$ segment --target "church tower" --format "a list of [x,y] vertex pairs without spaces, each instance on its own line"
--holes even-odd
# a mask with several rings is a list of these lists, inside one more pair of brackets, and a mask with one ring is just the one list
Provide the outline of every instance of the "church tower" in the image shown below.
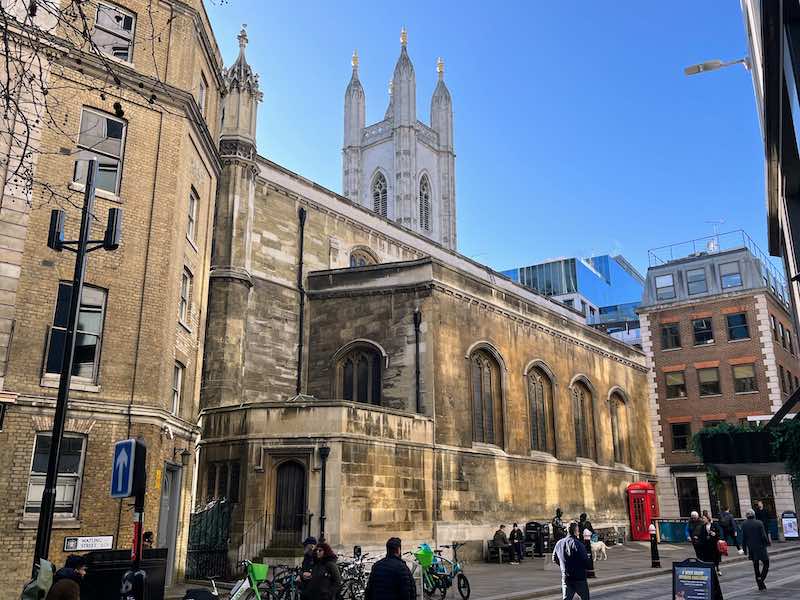
[[208,329],[206,336],[203,384],[201,402],[203,407],[239,404],[242,400],[245,342],[245,322],[250,289],[253,285],[251,270],[251,246],[256,184],[258,169],[256,161],[256,120],[258,104],[262,98],[258,78],[246,60],[247,33],[243,27],[238,36],[239,54],[233,65],[224,71],[225,94],[223,98],[221,133],[219,146],[222,164],[215,210],[214,238],[209,286]]
[[452,249],[456,249],[455,188],[452,99],[444,81],[444,65],[441,59],[437,62],[438,83],[431,100],[431,125],[427,125],[418,120],[416,114],[416,85],[415,70],[408,53],[407,32],[403,28],[400,39],[400,52],[389,87],[389,104],[382,122],[365,127],[365,94],[358,77],[358,56],[353,56],[353,73],[345,95],[343,162],[343,194],[352,201]]

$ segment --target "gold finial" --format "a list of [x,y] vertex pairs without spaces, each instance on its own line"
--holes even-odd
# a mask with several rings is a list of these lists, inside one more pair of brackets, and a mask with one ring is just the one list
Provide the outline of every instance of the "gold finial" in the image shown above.
[[444,62],[443,60],[440,56],[437,60],[437,65],[436,69],[440,80],[443,79],[444,69]]
[[407,31],[405,27],[402,27],[401,30],[400,38],[401,46],[405,47],[407,44]]
[[242,24],[242,28],[239,33],[237,37],[239,44],[240,49],[244,49],[248,43],[248,39],[246,30],[247,24]]
[[352,55],[351,62],[353,69],[357,69],[359,65],[359,58],[357,52],[357,50],[354,50]]

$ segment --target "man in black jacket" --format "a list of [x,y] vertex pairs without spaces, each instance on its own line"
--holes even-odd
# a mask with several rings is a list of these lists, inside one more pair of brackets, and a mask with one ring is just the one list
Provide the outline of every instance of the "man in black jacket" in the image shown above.
[[[748,510],[746,514],[747,518],[741,527],[741,541],[743,549],[753,563],[756,580],[759,590],[767,590],[764,581],[767,575],[769,568],[769,559],[767,548],[770,544],[764,525],[761,521],[756,518],[755,510]],[[763,566],[762,570],[759,567],[759,561]]]
[[387,556],[374,564],[371,570],[364,596],[365,600],[416,600],[417,596],[415,583],[408,567],[401,557],[401,539],[393,537],[386,542]]

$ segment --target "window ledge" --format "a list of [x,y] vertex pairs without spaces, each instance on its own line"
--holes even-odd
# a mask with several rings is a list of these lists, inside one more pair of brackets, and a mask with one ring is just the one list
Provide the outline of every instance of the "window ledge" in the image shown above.
[[[60,518],[58,517],[54,517],[52,525],[52,529],[81,529],[82,523],[77,518],[71,517]],[[32,515],[26,515],[19,521],[18,528],[22,530],[36,530],[38,527],[38,515]]]
[[716,345],[716,344],[715,340],[711,342],[696,344],[695,344],[691,347],[696,348],[702,348]]
[[[70,390],[89,392],[101,392],[101,385],[94,384],[87,380],[77,380],[73,377],[71,380],[70,385]],[[40,386],[43,387],[57,389],[60,384],[60,376],[44,375],[40,381]]]
[[595,460],[590,458],[584,457],[576,457],[576,462],[579,464],[590,466],[599,466],[599,463]]
[[760,390],[752,390],[754,391],[740,392],[735,392],[735,395],[749,395],[756,394],[760,393]]
[[552,454],[548,452],[531,449],[529,452],[530,457],[548,461],[553,462],[558,462],[558,459]]
[[667,348],[660,350],[663,352],[669,352],[678,351],[683,349],[683,347],[676,347],[672,348]]
[[752,338],[748,337],[746,338],[742,338],[734,340],[728,340],[728,343],[736,343],[741,342],[752,341]]
[[498,445],[489,443],[472,441],[472,448],[478,450],[484,450],[489,451],[495,454],[501,455],[505,455],[507,454],[502,447]]
[[713,394],[699,395],[700,398],[716,398],[721,397],[724,395],[721,393],[717,393],[719,394]]
[[[96,188],[95,193],[96,197],[102,198],[122,205],[122,201],[119,195],[108,191]],[[68,186],[70,190],[78,192],[85,192],[85,186],[86,185],[72,181]]]
[[666,400],[684,400],[688,399],[688,395],[684,396],[680,396],[670,397],[666,397]]

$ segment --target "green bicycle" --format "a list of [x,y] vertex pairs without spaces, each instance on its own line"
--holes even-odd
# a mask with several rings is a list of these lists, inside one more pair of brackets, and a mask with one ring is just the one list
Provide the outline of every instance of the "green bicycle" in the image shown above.
[[457,549],[464,545],[456,543],[452,545],[443,545],[442,548],[453,548],[454,560],[451,561],[441,556],[442,550],[432,550],[428,544],[423,544],[414,552],[408,552],[403,555],[414,557],[414,567],[412,571],[412,576],[416,576],[417,567],[421,568],[423,594],[424,598],[429,599],[433,598],[438,594],[441,599],[445,599],[449,588],[456,582],[456,586],[463,600],[468,600],[471,592],[469,582],[457,557]]
[[[238,581],[229,594],[228,600],[261,600],[261,596],[258,586],[266,581],[269,569],[268,565],[261,563],[254,563],[248,560],[246,560],[241,563],[245,566],[246,574],[244,578]],[[219,595],[214,584],[214,595]]]

